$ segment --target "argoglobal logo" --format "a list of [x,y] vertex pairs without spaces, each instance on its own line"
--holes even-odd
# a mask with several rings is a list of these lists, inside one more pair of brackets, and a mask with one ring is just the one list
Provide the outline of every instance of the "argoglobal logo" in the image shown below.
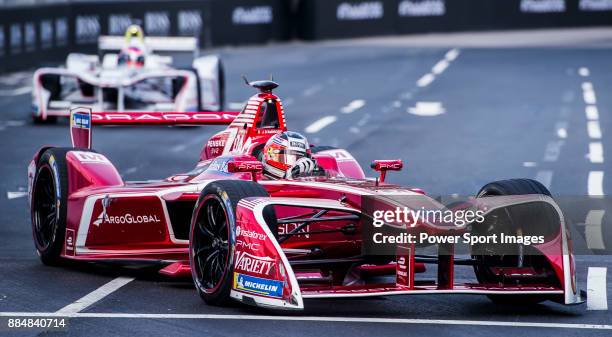
[[157,223],[161,222],[158,216],[154,214],[137,215],[135,216],[129,213],[119,216],[113,216],[105,215],[105,212],[101,212],[100,214],[93,223],[94,225],[98,226],[103,223],[114,224],[130,224],[153,223]]
[[381,19],[384,14],[384,10],[382,2],[376,1],[371,2],[353,3],[342,2],[337,8],[337,20],[366,20]]

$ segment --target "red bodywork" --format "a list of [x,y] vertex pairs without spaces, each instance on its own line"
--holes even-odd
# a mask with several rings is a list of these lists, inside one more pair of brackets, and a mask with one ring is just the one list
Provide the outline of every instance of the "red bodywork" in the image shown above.
[[[241,113],[94,113],[91,124],[230,124],[227,128],[210,138],[204,146],[195,169],[190,172],[177,174],[156,182],[124,182],[114,166],[104,155],[75,150],[67,153],[69,184],[65,243],[62,256],[68,259],[90,261],[162,262],[168,265],[160,272],[172,276],[189,276],[189,231],[191,224],[191,214],[203,188],[212,181],[232,179],[255,180],[270,193],[270,198],[249,198],[241,200],[236,210],[236,227],[232,242],[234,249],[234,285],[231,296],[236,299],[260,305],[293,309],[303,307],[302,298],[343,297],[433,293],[526,294],[542,294],[556,296],[568,304],[579,301],[574,282],[573,260],[566,231],[561,229],[556,239],[536,248],[545,256],[558,281],[554,284],[537,284],[513,286],[495,284],[459,283],[454,280],[452,247],[444,247],[450,255],[439,256],[438,277],[432,282],[419,282],[414,275],[425,271],[425,265],[417,259],[414,246],[398,247],[396,257],[379,264],[360,261],[362,245],[360,213],[364,195],[413,195],[427,198],[421,190],[383,183],[386,170],[400,170],[402,161],[378,161],[373,164],[374,169],[381,172],[381,179],[367,179],[357,161],[346,150],[334,149],[313,153],[314,158],[325,171],[325,176],[273,181],[264,179],[257,164],[257,153],[271,136],[287,129],[283,107],[279,97],[265,91],[251,97]],[[247,290],[241,285],[244,277],[263,278],[283,285],[282,294],[257,294]],[[279,222],[279,241],[270,232],[261,215],[264,206],[274,206]],[[407,231],[444,235],[450,228],[420,223]],[[313,221],[291,236],[286,235],[317,212],[323,212],[325,220]],[[351,282],[370,276],[396,276],[377,283]],[[30,185],[34,174],[34,167],[44,148],[35,155],[29,169]],[[275,111],[276,117],[265,116],[263,105]]]

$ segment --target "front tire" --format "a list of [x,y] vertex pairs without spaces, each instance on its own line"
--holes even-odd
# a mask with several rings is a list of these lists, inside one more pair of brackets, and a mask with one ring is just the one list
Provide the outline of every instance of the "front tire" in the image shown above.
[[37,163],[36,172],[32,188],[32,194],[31,205],[33,238],[37,252],[43,264],[48,265],[57,265],[60,261],[60,256],[63,248],[66,224],[67,210],[68,178],[66,160],[66,153],[72,149],[64,148],[50,148],[41,155]]
[[[233,255],[232,233],[234,233],[236,228],[235,215],[237,204],[241,199],[249,197],[268,197],[269,195],[263,187],[255,182],[235,180],[223,180],[208,184],[201,193],[193,213],[190,234],[190,245],[189,254],[192,276],[197,292],[206,303],[212,305],[225,305],[229,302],[233,276],[233,267],[230,262]],[[264,217],[275,236],[278,230],[275,224],[276,216],[272,207],[267,207],[264,212]]]

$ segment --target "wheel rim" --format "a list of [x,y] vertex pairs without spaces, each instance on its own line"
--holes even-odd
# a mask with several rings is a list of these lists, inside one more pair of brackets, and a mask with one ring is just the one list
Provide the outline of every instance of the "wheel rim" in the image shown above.
[[229,229],[227,213],[223,203],[217,195],[206,196],[202,203],[193,229],[194,233],[192,240],[192,253],[193,262],[192,267],[195,271],[194,276],[199,288],[206,293],[213,293],[220,287],[227,273],[229,256]]
[[38,246],[40,250],[46,250],[53,241],[57,227],[58,221],[58,214],[56,190],[52,172],[49,166],[43,166],[39,171],[34,191],[34,230]]

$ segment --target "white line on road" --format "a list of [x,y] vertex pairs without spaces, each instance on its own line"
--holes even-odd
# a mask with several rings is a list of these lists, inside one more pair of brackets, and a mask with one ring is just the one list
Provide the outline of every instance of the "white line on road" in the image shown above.
[[580,67],[582,68],[579,68],[578,72],[580,76],[586,77],[590,75],[590,73],[589,69],[585,67]]
[[607,268],[605,267],[588,267],[587,284],[587,310],[607,310],[607,284],[606,280]]
[[286,316],[278,315],[250,315],[242,314],[238,315],[224,314],[158,314],[136,313],[90,313],[92,312],[67,314],[42,312],[0,312],[0,317],[57,317],[80,318],[128,318],[137,319],[202,319],[235,320],[290,321],[324,322],[355,323],[411,324],[442,325],[479,326],[517,327],[530,328],[577,329],[608,330],[612,330],[612,325],[602,324],[572,323],[544,322],[528,322],[481,320],[421,319],[395,318],[351,317],[297,316],[299,315],[290,315]]
[[603,218],[605,214],[605,210],[590,210],[586,216],[585,225],[585,238],[587,245],[588,249],[598,249],[602,250],[605,249],[605,244],[603,240],[602,224]]
[[58,314],[72,314],[77,313],[89,307],[112,293],[130,282],[134,280],[134,278],[128,277],[118,277],[107,283],[76,301],[68,305],[57,311]]
[[588,177],[588,195],[591,196],[602,196],[604,195],[603,188],[603,184],[604,172],[602,171],[590,171]]
[[604,161],[603,147],[601,142],[593,142],[589,143],[589,151],[588,155],[587,155],[591,163],[603,163]]
[[449,61],[453,61],[458,57],[460,52],[459,51],[459,50],[455,48],[450,50],[445,54],[445,59]]
[[543,170],[537,172],[535,180],[539,181],[541,183],[548,189],[550,189],[551,184],[553,175],[553,172],[549,170]]
[[322,118],[309,125],[309,126],[305,128],[305,132],[310,134],[319,132],[321,130],[327,126],[333,123],[337,120],[337,117],[333,116],[326,116]]
[[27,94],[31,92],[33,87],[29,86],[22,86],[24,87],[20,87],[13,89],[0,89],[0,96],[17,96]]
[[593,105],[587,105],[585,108],[585,113],[588,120],[597,120],[599,119],[599,115],[597,106]]
[[436,75],[438,75],[445,71],[446,70],[450,63],[446,59],[442,59],[444,60],[440,60],[432,69],[432,72]]
[[588,134],[591,139],[601,139],[602,135],[601,129],[600,126],[599,121],[588,121],[587,124],[587,128]]
[[567,138],[567,122],[558,122],[555,127],[557,135],[559,138],[563,139]]
[[429,73],[423,75],[416,83],[418,87],[425,87],[432,83],[434,81],[435,77],[433,74]]
[[18,191],[14,192],[10,191],[7,191],[7,199],[11,200],[14,199],[24,197],[28,195],[28,193],[24,191]]
[[586,104],[596,104],[596,97],[594,91],[583,91],[583,98]]
[[446,112],[441,102],[417,102],[414,107],[410,107],[406,110],[411,114],[419,116],[427,116],[425,117],[437,116],[445,113]]
[[523,167],[536,167],[538,163],[530,161],[525,161],[527,162],[523,162]]
[[353,112],[365,106],[366,102],[366,101],[361,99],[357,99],[352,101],[347,105],[341,108],[340,111],[345,114],[348,114]]
[[561,151],[561,147],[563,146],[564,142],[563,140],[556,140],[548,143],[545,150],[544,161],[551,162],[557,161]]

